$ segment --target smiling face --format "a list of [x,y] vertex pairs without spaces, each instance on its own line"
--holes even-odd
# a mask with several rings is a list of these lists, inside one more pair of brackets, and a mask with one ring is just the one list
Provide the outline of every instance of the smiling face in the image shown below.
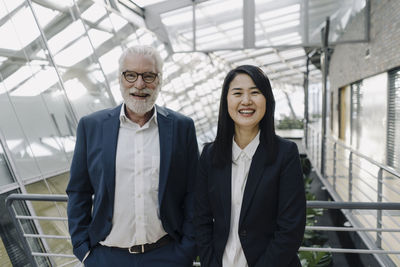
[[251,130],[258,131],[259,127],[259,123],[264,116],[266,111],[266,99],[249,75],[241,73],[239,73],[230,83],[227,96],[228,112],[235,125],[235,131],[240,130]]
[[[128,82],[121,74],[120,81],[120,89],[124,100],[128,110],[128,115],[137,116],[144,116],[148,112],[152,110],[160,90],[160,84],[158,76],[152,83],[145,83],[141,74],[139,75],[136,81],[132,83]],[[130,54],[123,60],[122,69],[124,71],[133,71],[139,73],[143,73],[148,72],[157,73],[155,60],[151,56]]]

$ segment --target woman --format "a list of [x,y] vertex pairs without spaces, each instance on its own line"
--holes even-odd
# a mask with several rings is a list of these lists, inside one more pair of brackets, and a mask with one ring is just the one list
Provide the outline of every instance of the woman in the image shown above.
[[196,190],[195,220],[196,238],[202,267],[219,266],[227,267],[264,266],[301,266],[297,253],[303,237],[305,225],[305,211],[306,207],[304,187],[297,146],[292,142],[283,139],[275,135],[274,124],[274,114],[275,102],[269,80],[259,67],[244,65],[231,70],[227,75],[223,84],[219,114],[217,134],[215,141],[205,146],[201,155]]

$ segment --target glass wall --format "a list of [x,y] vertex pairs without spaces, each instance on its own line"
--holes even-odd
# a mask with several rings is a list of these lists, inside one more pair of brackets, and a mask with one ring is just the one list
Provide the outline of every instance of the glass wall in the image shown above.
[[[384,163],[386,159],[386,139],[387,117],[387,97],[388,77],[387,73],[383,73],[365,79],[362,81],[351,85],[352,94],[351,107],[351,118],[350,122],[351,126],[351,145],[356,149],[365,155],[379,162]],[[380,87],[380,91],[376,89]]]
[[74,125],[69,125],[73,120],[65,98],[61,93],[62,89],[54,66],[50,64],[43,40],[31,9],[24,1],[0,1],[2,13],[6,10],[7,14],[2,14],[2,18],[8,18],[0,27],[1,36],[7,36],[6,41],[0,43],[0,47],[6,51],[7,59],[3,61],[0,67],[1,88],[0,95],[0,120],[1,130],[6,140],[5,144],[9,150],[16,168],[16,175],[25,180],[45,176],[49,176],[68,168],[69,162],[64,145],[64,138],[72,137]]
[[[14,192],[24,192],[38,194],[64,194],[68,179],[68,172],[74,148],[77,122],[83,116],[101,109],[112,107],[122,102],[119,83],[118,59],[122,51],[127,47],[138,44],[150,45],[157,48],[164,60],[163,86],[157,104],[171,108],[194,119],[200,144],[214,139],[220,92],[223,79],[231,66],[213,54],[193,53],[169,54],[167,49],[154,33],[132,22],[142,18],[125,18],[100,1],[78,1],[0,0],[0,36],[7,36],[0,41],[0,191],[2,204],[8,194]],[[9,257],[1,257],[1,266],[25,266],[26,258],[12,228],[11,218],[4,212],[4,218],[0,218],[0,255],[8,253]],[[64,204],[53,204],[44,205],[33,203],[26,207],[21,205],[22,213],[51,216],[66,216]],[[68,231],[65,222],[58,224],[41,223],[24,226],[29,233],[62,234],[67,235]],[[38,252],[44,247],[55,253],[71,253],[70,242],[50,241],[45,244],[31,244]],[[51,264],[64,264],[62,260],[55,260]],[[40,264],[49,264],[43,257]],[[9,246],[16,246],[14,250]]]

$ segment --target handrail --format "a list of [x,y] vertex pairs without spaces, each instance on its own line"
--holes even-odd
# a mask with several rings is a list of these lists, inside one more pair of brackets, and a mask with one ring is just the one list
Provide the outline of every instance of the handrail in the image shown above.
[[363,209],[384,210],[400,210],[400,203],[398,202],[348,202],[326,201],[307,201],[307,207],[310,208],[316,208],[339,209]]
[[[314,168],[315,173],[335,201],[350,201],[348,202],[363,200],[380,203],[394,202],[398,201],[397,197],[400,193],[398,181],[400,178],[400,173],[391,167],[378,162],[347,145],[341,140],[333,136],[327,135],[323,138],[321,136],[321,131],[312,125],[308,125],[309,129],[307,132],[307,145],[304,149]],[[355,214],[345,209],[343,213],[351,224],[357,227],[376,227],[380,229],[387,227],[392,224],[400,228],[400,220],[390,216],[386,210],[376,209],[376,213],[368,213],[375,217],[374,221],[365,217],[365,214]],[[369,249],[381,248],[383,246],[387,249],[398,248],[400,241],[394,233],[388,233],[394,240],[389,242],[387,237],[383,240],[382,231],[376,231],[376,236],[364,231],[358,231],[358,235]],[[400,257],[389,257],[385,255],[374,255],[377,260],[381,265],[386,266],[394,263],[392,261],[400,262]],[[322,145],[326,148],[324,152],[326,156],[323,164],[321,161],[322,155],[321,149]],[[362,165],[357,163],[362,161]],[[323,144],[321,140],[325,140]],[[391,192],[395,194],[387,194]]]
[[[351,147],[347,145],[342,141],[332,136],[326,136],[325,139],[328,140],[332,140],[339,145],[344,148],[348,150],[359,157],[364,159],[390,173],[395,176],[400,178],[400,173],[388,166],[382,164],[367,156],[363,154]],[[313,129],[314,131],[319,132],[319,130],[317,129],[315,129],[315,127],[309,124],[308,127]]]
[[[67,239],[70,237],[64,236],[40,235],[36,234],[25,234],[17,220],[25,220],[29,219],[36,220],[45,220],[43,216],[26,216],[16,215],[12,205],[14,201],[47,201],[66,202],[69,198],[65,195],[51,195],[29,194],[10,194],[6,200],[6,205],[11,216],[20,238],[27,252],[29,252],[29,258],[32,266],[38,266],[34,258],[35,257],[55,257],[74,258],[73,254],[65,254],[46,252],[33,252],[29,246],[26,238],[50,238]],[[355,209],[390,210],[400,210],[400,203],[394,202],[343,202],[321,201],[307,201],[307,208],[340,209]],[[327,251],[333,253],[350,253],[373,254],[400,254],[400,251],[396,250],[370,249],[352,249],[330,248],[301,247],[298,251],[313,251],[317,252],[322,251]],[[310,226],[307,226],[306,230],[342,231],[366,231],[389,232],[400,232],[400,229],[365,228],[353,227]],[[56,220],[64,220],[67,218],[61,217],[55,217]],[[194,262],[194,266],[200,266],[200,263]]]

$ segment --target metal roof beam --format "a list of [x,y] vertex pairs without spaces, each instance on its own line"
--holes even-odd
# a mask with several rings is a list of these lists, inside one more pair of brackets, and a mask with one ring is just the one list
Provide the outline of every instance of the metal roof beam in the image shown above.
[[173,54],[173,50],[169,36],[164,24],[162,23],[160,14],[151,10],[152,9],[145,9],[144,18],[146,26],[149,30],[155,33],[163,44],[164,44],[169,54]]
[[254,0],[243,0],[243,48],[254,48],[255,46],[255,4]]
[[149,11],[160,14],[180,9],[188,6],[192,6],[194,1],[195,5],[196,4],[209,1],[210,0],[168,0],[170,1],[165,1],[146,6],[144,8],[145,12]]

